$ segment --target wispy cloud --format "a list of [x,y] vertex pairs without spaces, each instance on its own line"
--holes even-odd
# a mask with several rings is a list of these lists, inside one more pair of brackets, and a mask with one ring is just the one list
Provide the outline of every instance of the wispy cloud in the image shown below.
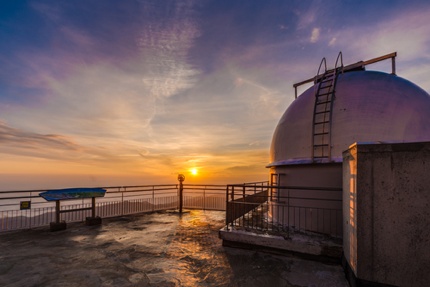
[[306,5],[309,7],[305,10],[295,10],[295,14],[297,15],[298,19],[297,24],[296,26],[298,30],[301,30],[306,29],[313,25],[317,19],[318,11],[320,7],[320,5]]
[[[190,11],[187,9],[192,9],[192,5],[188,1],[189,5],[184,6],[180,3],[177,4],[172,15],[169,15],[169,20],[165,22],[161,22],[154,18],[143,30],[137,41],[138,46],[142,54],[143,60],[142,64],[146,66],[147,73],[142,76],[142,80],[150,94],[158,98],[168,97],[172,96],[185,89],[192,87],[196,80],[195,76],[199,74],[198,70],[187,62],[189,49],[192,47],[194,39],[199,36],[199,30],[197,24],[189,17]],[[152,12],[148,10],[148,15]]]
[[34,2],[30,3],[30,5],[33,9],[37,11],[42,15],[47,18],[51,21],[57,21],[61,20],[62,15],[60,7],[50,4],[42,2]]
[[24,131],[16,129],[6,125],[4,122],[0,122],[0,142],[3,149],[6,145],[7,146],[20,149],[35,149],[33,150],[45,149],[49,150],[52,149],[56,149],[72,151],[76,151],[80,149],[78,145],[65,137],[60,135],[50,134],[45,135],[32,132]]
[[[142,160],[141,155],[147,152],[140,143],[129,140],[127,141],[116,141],[109,145],[105,145],[96,137],[86,139],[81,137],[77,139],[69,136],[54,134],[42,134],[11,127],[5,123],[0,122],[0,153],[3,159],[0,165],[0,169],[4,173],[15,171],[39,173],[44,173],[47,171],[67,174],[92,173],[97,174],[103,172],[110,174],[114,173],[121,174],[126,173],[135,174],[140,172],[149,174],[153,173],[158,175],[160,167],[164,167],[161,157],[154,155],[150,156],[147,160]],[[154,163],[151,168],[146,166],[150,163]],[[152,167],[159,168],[153,171]]]
[[[40,121],[24,124],[33,130],[59,130],[68,134],[95,135],[103,137],[132,137],[145,131],[156,112],[161,101],[192,87],[196,81],[198,70],[188,63],[188,50],[193,46],[193,41],[199,34],[197,26],[186,12],[192,8],[192,4],[173,3],[173,13],[169,12],[169,21],[160,22],[150,9],[142,10],[149,19],[145,26],[140,27],[139,37],[133,42],[136,52],[132,58],[125,54],[120,65],[113,59],[98,51],[93,51],[97,46],[89,34],[70,25],[62,25],[62,38],[66,38],[83,52],[76,53],[72,50],[49,56],[44,51],[28,54],[21,52],[21,58],[26,67],[30,67],[35,72],[21,80],[30,87],[36,87],[45,90],[44,98],[26,107],[22,107],[21,103],[16,106],[8,106],[3,115],[10,120],[24,125],[23,121],[29,117],[36,118]],[[51,19],[59,20],[53,16],[61,13],[40,5],[36,7]],[[88,61],[85,52],[88,48],[93,58]],[[24,108],[27,115],[21,120],[22,112]],[[128,43],[111,43],[115,45],[123,45]]]
[[313,28],[312,31],[311,35],[310,40],[311,43],[315,43],[319,40],[320,34],[320,28]]

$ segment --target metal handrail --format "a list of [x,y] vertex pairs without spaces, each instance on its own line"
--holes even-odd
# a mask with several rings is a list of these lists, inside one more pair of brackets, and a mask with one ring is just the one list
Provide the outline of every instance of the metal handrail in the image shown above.
[[[167,184],[163,185],[117,186],[107,188],[106,196],[102,198],[97,198],[96,210],[99,216],[103,218],[161,210],[173,210],[177,209],[178,194],[177,195],[178,184]],[[0,232],[10,230],[25,229],[47,225],[54,220],[55,206],[52,202],[46,202],[38,195],[46,190],[6,191],[0,192]],[[226,185],[208,185],[184,184],[184,208],[208,210],[225,210],[225,193]],[[76,221],[83,221],[88,214],[85,213],[88,202],[81,199],[67,201],[61,208],[61,210],[71,209],[79,209],[79,211],[68,212],[63,219],[69,222]],[[31,205],[31,209],[20,210],[20,203],[22,200],[29,201]],[[249,189],[254,185],[248,185]]]
[[325,67],[324,73],[328,72],[327,71],[327,69],[326,58],[324,57],[321,62],[318,69],[316,76],[314,77],[314,81],[315,85],[318,79],[318,75],[319,76],[322,64],[324,63],[324,69]]
[[388,54],[375,58],[365,61],[363,63],[364,66],[367,65],[382,61],[387,59],[391,59],[392,61],[392,74],[396,75],[395,58],[397,56],[397,52],[393,52],[393,53]]
[[[227,193],[226,230],[241,230],[266,234],[279,235],[287,238],[290,236],[290,232],[301,231],[317,232],[329,236],[340,238],[342,237],[342,209],[341,207],[342,199],[336,196],[327,198],[315,196],[311,191],[328,191],[341,192],[343,188],[335,187],[316,187],[271,185],[259,187],[259,191],[271,190],[272,192],[243,195],[241,185],[228,185],[226,189],[230,190],[231,194]],[[312,202],[318,201],[330,203],[328,206],[313,206]],[[278,190],[286,190],[289,192],[281,196]],[[300,194],[290,194],[293,190],[300,191]],[[273,192],[277,192],[276,197]]]
[[[396,68],[395,59],[397,55],[397,52],[392,52],[394,53],[387,54],[379,57],[364,61],[360,61],[356,63],[345,66],[343,64],[343,58],[342,61],[342,72],[343,72],[356,69],[359,67],[364,67],[367,65],[371,64],[388,59],[391,59],[392,65],[392,74],[396,76]],[[297,98],[297,87],[308,83],[313,82],[315,83],[319,78],[319,72],[323,61],[325,61],[325,57],[321,62],[316,76],[313,77],[303,81],[293,84],[293,86],[295,90],[295,98]],[[338,56],[342,57],[341,51]],[[324,69],[327,71],[327,68]]]
[[335,70],[337,70],[337,65],[340,58],[341,64],[341,66],[340,66],[342,73],[344,72],[343,59],[342,52],[340,51],[337,57],[335,64]]

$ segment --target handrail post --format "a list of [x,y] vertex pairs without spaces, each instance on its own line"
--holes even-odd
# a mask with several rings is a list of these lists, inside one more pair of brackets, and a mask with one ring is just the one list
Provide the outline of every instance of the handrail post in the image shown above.
[[392,74],[395,75],[396,75],[396,69],[395,60],[395,56],[394,56],[390,59],[392,59]]
[[56,200],[56,223],[58,224],[60,221],[60,200]]
[[225,220],[226,218],[226,228],[227,232],[229,230],[228,226],[229,224],[228,220],[229,214],[229,206],[228,201],[229,203],[228,197],[229,189],[229,185],[227,185],[226,188],[226,215]]
[[340,51],[336,60],[335,67],[335,71],[336,71],[339,58],[341,60],[341,64],[340,68],[342,68],[342,74],[343,72],[343,66],[344,68],[343,63],[343,59],[342,52]]
[[124,203],[125,205],[124,200],[124,192],[125,188],[122,189],[122,191],[120,186],[119,188],[121,192],[121,194],[122,208],[121,215],[124,215]]
[[[288,198],[287,209],[288,214],[287,218],[288,222],[287,227],[288,225],[288,233],[289,235],[290,227],[291,225],[289,215],[290,217],[290,191],[288,188],[288,192],[287,194]],[[292,223],[295,225],[295,222]]]
[[182,214],[183,202],[183,185],[182,181],[180,181],[179,188],[179,213]]
[[315,77],[314,81],[315,85],[318,79],[319,74],[322,64],[324,63],[325,72],[324,73],[328,70],[327,69],[326,58],[324,57],[321,62],[318,69],[317,74]]
[[203,195],[203,210],[207,209],[206,208],[206,185],[204,186]]
[[[32,226],[32,208],[30,208],[30,218],[29,223],[30,221],[29,225],[29,228],[33,227]],[[32,191],[30,191],[30,202],[31,204],[32,195]]]
[[92,197],[92,218],[95,218],[95,205],[96,207],[95,201],[95,197]]
[[155,187],[153,184],[152,189],[152,211],[156,210],[155,209]]

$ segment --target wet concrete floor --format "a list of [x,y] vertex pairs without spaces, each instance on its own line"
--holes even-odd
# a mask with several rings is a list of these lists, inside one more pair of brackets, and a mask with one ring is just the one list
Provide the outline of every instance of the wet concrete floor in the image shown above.
[[275,255],[261,252],[223,247],[217,231],[224,226],[224,212],[192,210],[180,215],[176,212],[161,212],[104,219],[102,226],[86,226],[82,223],[69,223],[66,231],[50,232],[48,227],[0,234],[0,286],[162,286],[271,286],[348,286],[342,268],[338,265],[329,264],[301,259],[296,257]]

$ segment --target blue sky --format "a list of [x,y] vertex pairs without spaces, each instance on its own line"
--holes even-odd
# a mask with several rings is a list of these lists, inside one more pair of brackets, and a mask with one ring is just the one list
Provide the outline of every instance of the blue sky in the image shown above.
[[[315,76],[322,57],[333,67],[338,53],[342,51],[345,65],[397,51],[397,74],[430,91],[430,24],[430,3],[426,1],[213,1],[206,0],[182,1],[153,0],[125,1],[33,1],[3,0],[0,5],[0,178],[3,188],[44,188],[91,185],[96,186],[175,182],[176,173],[186,173],[186,183],[212,183],[241,182],[266,179],[269,148],[272,134],[281,115],[294,99],[293,83]],[[383,62],[367,68],[391,72],[390,62]],[[199,173],[194,176],[188,173],[194,167]]]

